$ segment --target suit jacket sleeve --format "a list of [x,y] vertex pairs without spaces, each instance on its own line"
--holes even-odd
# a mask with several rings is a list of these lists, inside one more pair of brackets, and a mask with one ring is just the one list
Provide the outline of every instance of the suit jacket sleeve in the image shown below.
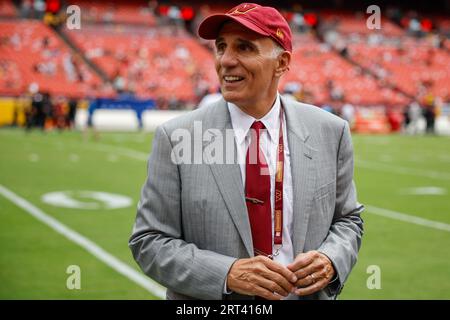
[[356,188],[353,179],[353,150],[350,131],[346,121],[343,128],[339,145],[337,160],[336,202],[332,225],[327,237],[318,250],[328,256],[332,262],[337,274],[337,279],[328,285],[328,289],[333,296],[339,294],[351,270],[356,262],[363,232],[363,222],[360,215],[365,208],[357,202]]
[[237,259],[206,250],[201,250],[194,244],[183,241],[182,211],[181,200],[182,182],[178,165],[171,161],[172,143],[163,127],[159,127],[155,134],[153,149],[148,164],[148,177],[142,189],[141,196],[138,206],[136,219],[129,245],[135,259],[145,274],[170,289],[182,294],[201,299],[222,299],[224,284],[232,263]]

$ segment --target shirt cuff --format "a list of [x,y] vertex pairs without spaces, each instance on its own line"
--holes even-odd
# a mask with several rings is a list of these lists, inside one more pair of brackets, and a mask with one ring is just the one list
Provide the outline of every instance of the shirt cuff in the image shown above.
[[233,293],[233,292],[228,290],[227,286],[227,282],[226,279],[224,283],[223,294],[229,295]]

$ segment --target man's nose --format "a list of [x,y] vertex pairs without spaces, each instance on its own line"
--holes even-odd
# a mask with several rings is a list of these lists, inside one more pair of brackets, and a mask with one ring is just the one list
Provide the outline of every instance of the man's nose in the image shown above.
[[230,48],[226,48],[224,52],[220,58],[220,63],[222,67],[228,68],[236,66],[238,61],[236,56],[235,51]]

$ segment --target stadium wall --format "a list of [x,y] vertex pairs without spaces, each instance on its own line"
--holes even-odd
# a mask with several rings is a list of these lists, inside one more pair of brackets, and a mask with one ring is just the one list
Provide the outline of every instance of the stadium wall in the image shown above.
[[[100,131],[135,131],[139,130],[139,123],[135,111],[131,110],[110,110],[102,109],[94,112],[92,122],[92,127]],[[163,111],[155,110],[148,110],[143,112],[142,116],[143,130],[148,131],[155,131],[159,125],[173,118],[186,113],[190,111],[171,111],[167,110]],[[78,109],[75,121],[75,127],[80,130],[83,130],[87,128],[88,118],[88,111]]]
[[[135,112],[131,110],[97,110],[93,116],[93,126],[96,130],[103,131],[135,131],[139,130],[139,124]],[[146,131],[153,131],[161,124],[171,119],[186,113],[190,111],[147,110],[142,114],[143,127],[142,129]],[[441,115],[436,118],[435,127],[437,134],[450,136],[450,115]],[[84,130],[87,126],[88,114],[86,110],[78,110],[76,118],[76,129]],[[419,123],[421,132],[425,130],[425,123],[423,119]]]
[[[99,131],[136,131],[140,129],[138,119],[134,110],[108,109],[100,109],[93,112],[92,123],[92,127]],[[27,103],[25,99],[9,98],[0,98],[0,126],[24,125],[25,119],[24,111]],[[154,131],[156,127],[173,118],[189,112],[188,110],[179,111],[171,110],[147,110],[142,113],[142,129],[145,131]],[[450,136],[450,108],[445,108],[443,112],[436,118],[435,127],[437,135],[443,135]],[[75,128],[79,130],[85,130],[88,126],[88,110],[84,103],[77,110],[75,121]],[[424,131],[425,124],[422,120],[419,130]]]
[[11,125],[16,124],[21,125],[25,123],[25,114],[24,116],[25,102],[24,100],[13,98],[0,98],[0,126]]

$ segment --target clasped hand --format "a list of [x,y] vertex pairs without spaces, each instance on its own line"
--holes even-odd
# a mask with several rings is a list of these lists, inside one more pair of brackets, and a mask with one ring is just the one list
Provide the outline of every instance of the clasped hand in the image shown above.
[[335,274],[335,271],[331,262],[327,256],[317,251],[310,251],[298,255],[293,262],[286,266],[284,266],[264,256],[259,256],[238,260],[232,265],[227,278],[227,289],[240,294],[258,296],[270,300],[279,300],[291,293],[301,296],[309,295],[321,290],[327,286]]

